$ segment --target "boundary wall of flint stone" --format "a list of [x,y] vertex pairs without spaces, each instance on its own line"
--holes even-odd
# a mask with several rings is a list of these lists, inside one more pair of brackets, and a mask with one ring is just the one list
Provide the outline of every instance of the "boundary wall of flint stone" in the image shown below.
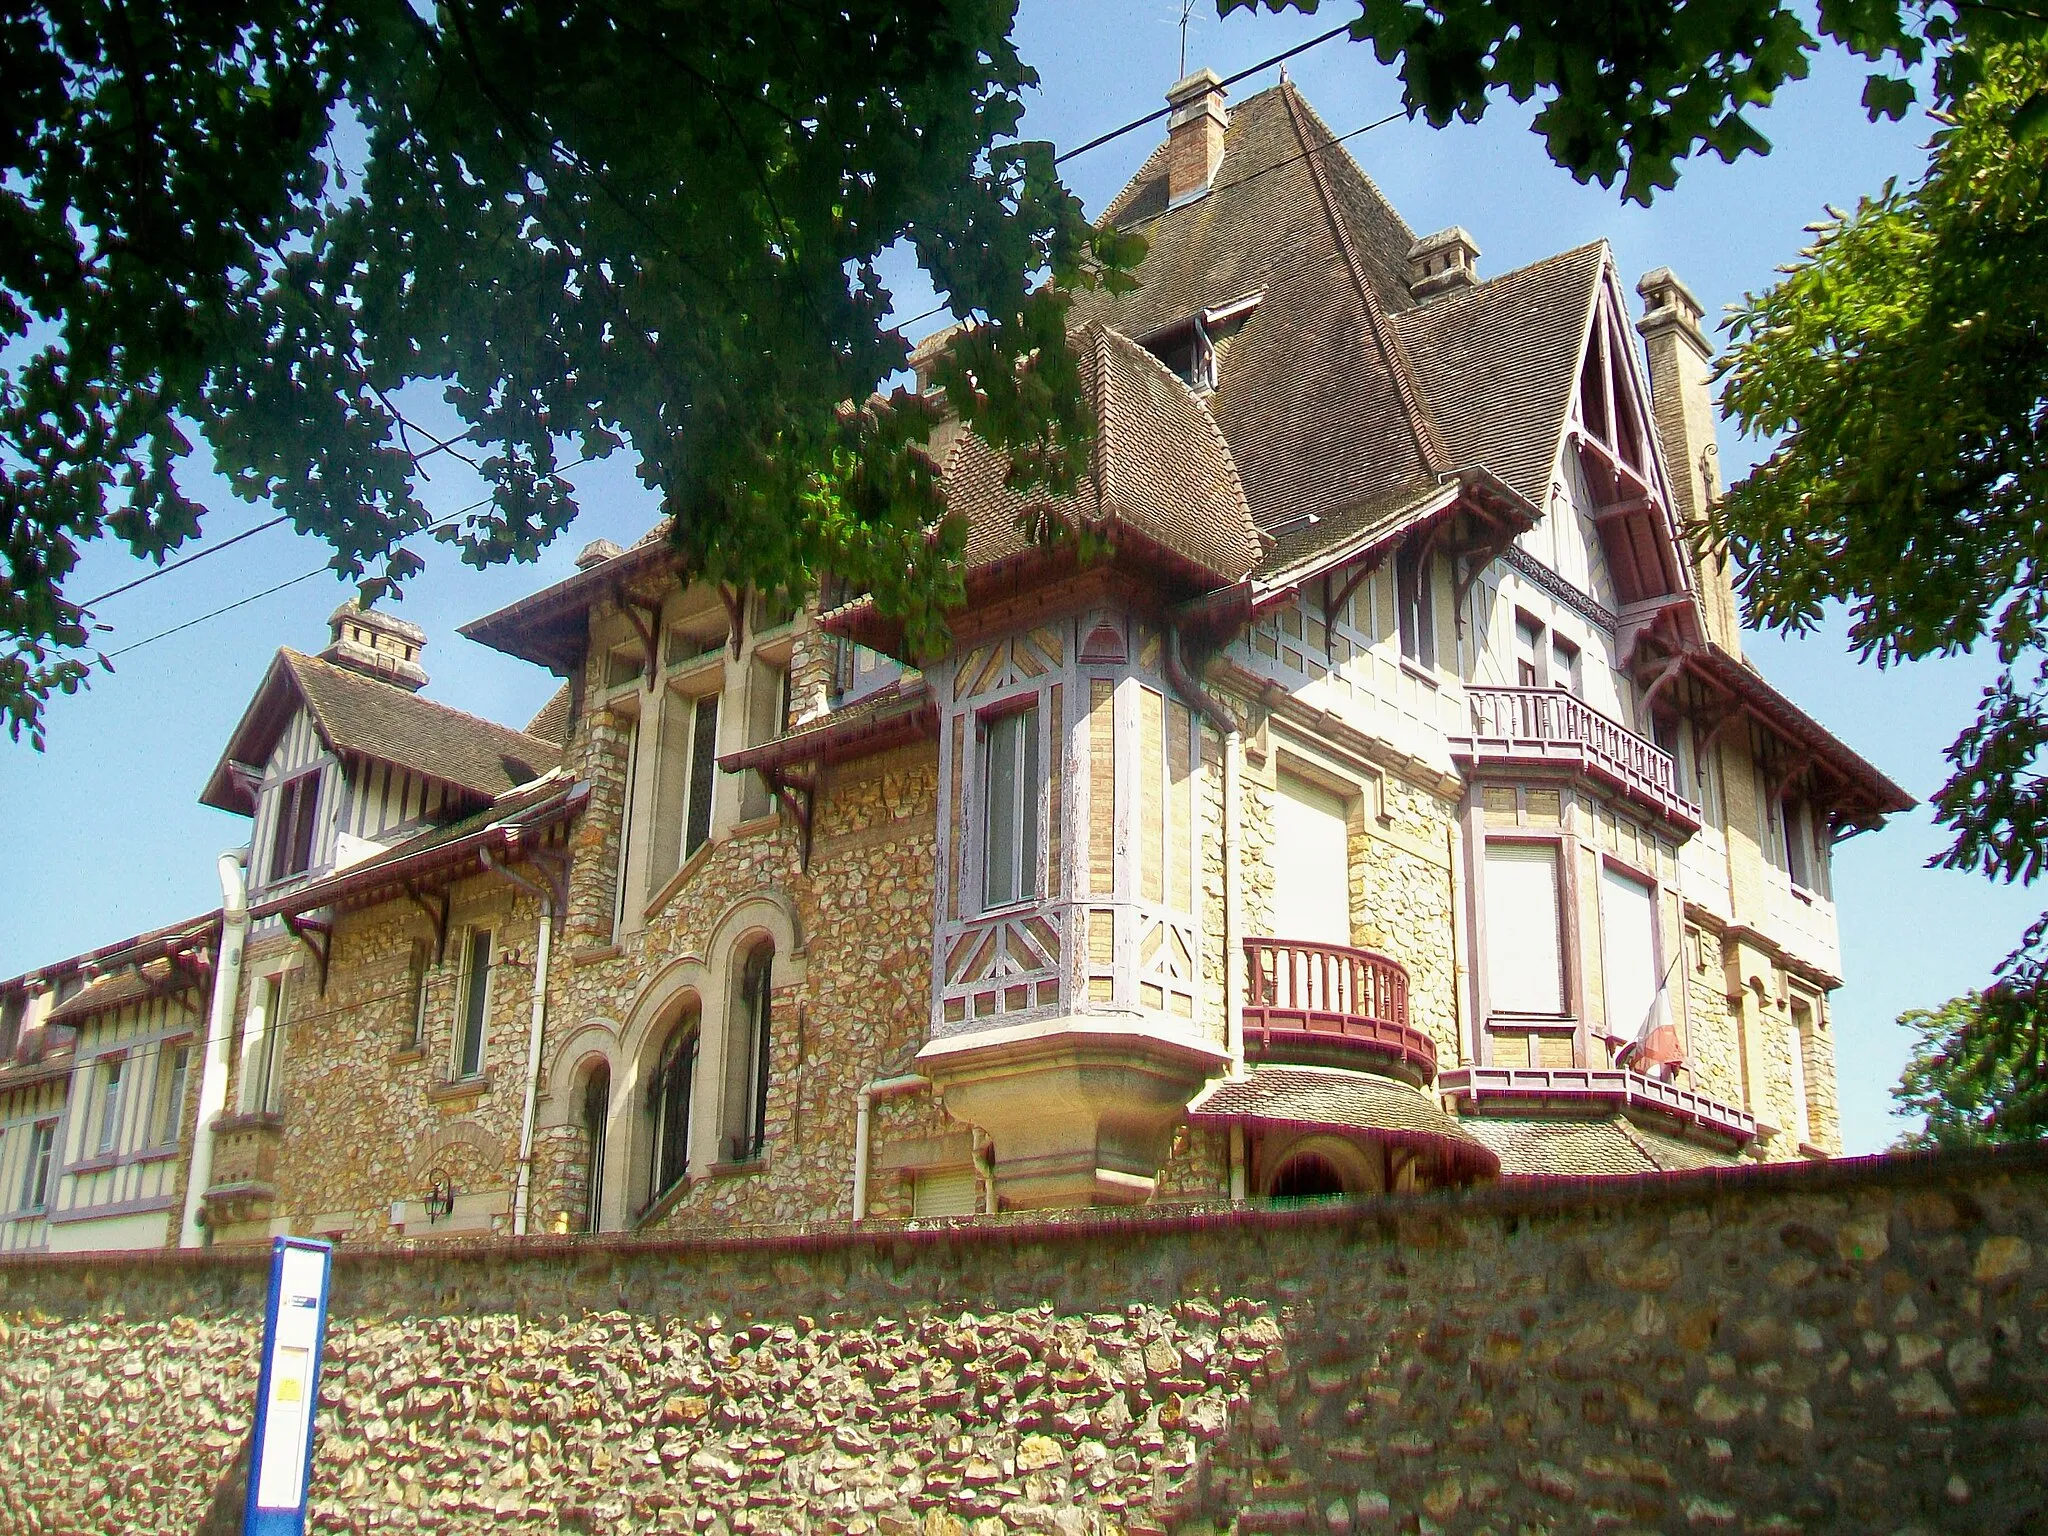
[[[346,1250],[337,1261],[314,1485],[314,1530],[741,1532],[785,1529],[929,1536],[1178,1532],[1619,1532],[2024,1531],[2048,1528],[2048,1148],[1513,1187],[1289,1212],[1168,1209],[686,1241],[562,1240]],[[268,1257],[170,1252],[0,1262],[0,1531],[155,1533],[234,1528]]]

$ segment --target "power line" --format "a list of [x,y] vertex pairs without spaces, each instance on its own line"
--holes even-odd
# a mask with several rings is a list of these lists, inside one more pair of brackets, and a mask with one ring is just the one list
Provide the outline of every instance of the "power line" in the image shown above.
[[[281,514],[218,543],[161,566],[121,585],[86,600],[81,606],[89,609],[112,598],[126,593],[219,552],[256,535],[290,521],[289,515]],[[467,428],[450,439],[433,439],[432,445],[423,452],[411,456],[415,466],[439,452],[451,451],[475,429]]]
[[[331,566],[324,565],[265,589],[244,596],[206,613],[163,630],[106,654],[109,661],[165,639],[247,605],[333,571]],[[406,535],[394,547],[402,546],[407,540],[443,528],[489,504],[493,498],[486,496]],[[565,473],[590,461],[587,455],[560,466],[555,473]],[[262,530],[258,528],[238,537],[244,537]]]
[[[1208,195],[1212,197],[1244,185],[1272,172],[1303,161],[1313,155],[1409,116],[1404,108],[1393,112],[1333,138],[1314,148],[1273,163],[1230,182],[1222,183],[1210,189]],[[942,303],[901,322],[894,328],[899,331],[944,312],[950,306]],[[1177,210],[1168,209],[1135,220],[1120,228],[1131,229],[1158,220]]]

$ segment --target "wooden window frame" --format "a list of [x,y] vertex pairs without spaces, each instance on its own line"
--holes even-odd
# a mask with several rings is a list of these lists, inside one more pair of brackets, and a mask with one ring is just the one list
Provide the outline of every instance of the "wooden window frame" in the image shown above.
[[323,768],[316,766],[280,781],[271,792],[275,809],[269,857],[266,869],[266,883],[273,884],[305,874],[312,868],[312,855],[318,840],[318,814]]
[[[466,929],[463,938],[461,985],[449,1064],[449,1082],[471,1082],[483,1078],[496,960],[495,929],[489,924],[475,924]],[[476,948],[479,937],[483,940],[487,954],[480,982],[476,970]],[[465,1071],[469,1056],[472,1034],[474,1038],[474,1066]]]
[[[1046,830],[1043,824],[1049,768],[1046,723],[1048,712],[1043,690],[1035,687],[992,701],[973,712],[974,766],[970,788],[971,871],[974,917],[979,918],[1030,908],[1043,900]],[[1029,857],[1029,869],[1018,869],[1018,893],[1003,901],[992,901],[989,895],[991,812],[990,771],[993,765],[989,733],[999,723],[1028,714],[1035,720],[1025,734],[1031,760],[1023,764],[1018,776],[1017,825],[1021,835],[1028,826],[1028,848],[1017,850]]]

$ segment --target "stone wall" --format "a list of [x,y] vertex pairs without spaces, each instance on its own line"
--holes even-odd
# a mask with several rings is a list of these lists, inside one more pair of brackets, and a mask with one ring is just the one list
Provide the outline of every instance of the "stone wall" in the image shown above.
[[[352,1251],[338,1261],[313,1490],[315,1530],[833,1530],[950,1536],[1006,1532],[1393,1531],[2022,1532],[2048,1520],[2048,1152],[2035,1150],[1505,1189],[1294,1212],[1139,1211],[765,1239]],[[0,1531],[158,1532],[228,1524],[251,1397],[265,1266],[255,1255],[157,1254],[0,1262]]]

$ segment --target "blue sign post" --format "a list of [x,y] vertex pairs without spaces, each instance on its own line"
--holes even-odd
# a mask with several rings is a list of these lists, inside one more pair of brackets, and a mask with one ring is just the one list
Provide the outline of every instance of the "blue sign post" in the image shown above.
[[333,1245],[320,1240],[276,1237],[274,1241],[243,1536],[303,1536],[312,1458],[313,1426],[326,1324]]

